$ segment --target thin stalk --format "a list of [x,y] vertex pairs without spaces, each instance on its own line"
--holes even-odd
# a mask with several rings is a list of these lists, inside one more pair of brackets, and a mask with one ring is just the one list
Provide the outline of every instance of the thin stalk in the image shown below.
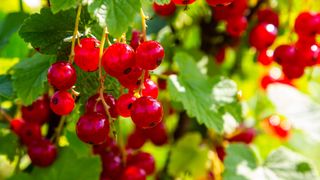
[[76,17],[75,26],[72,39],[71,52],[69,56],[69,63],[72,64],[74,59],[75,51],[74,53],[75,43],[77,41],[75,41],[78,34],[78,31],[80,18],[82,6],[82,4],[80,3],[78,8]]

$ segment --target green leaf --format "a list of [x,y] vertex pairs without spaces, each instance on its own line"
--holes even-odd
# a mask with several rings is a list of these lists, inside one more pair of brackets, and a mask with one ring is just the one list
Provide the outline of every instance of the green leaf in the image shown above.
[[201,124],[205,124],[209,128],[214,128],[216,131],[221,132],[223,128],[223,113],[219,110],[226,107],[230,112],[234,111],[230,114],[240,113],[237,106],[226,106],[236,102],[235,93],[238,91],[235,85],[232,81],[224,79],[217,79],[217,81],[211,81],[208,77],[201,73],[197,66],[196,62],[190,56],[185,53],[177,53],[174,58],[174,60],[178,65],[180,72],[179,76],[173,75],[169,76],[169,82],[168,87],[172,100],[177,101],[182,103],[189,116],[196,117],[197,121]]
[[0,132],[0,154],[2,155],[6,155],[9,160],[12,161],[13,161],[14,157],[16,153],[16,149],[18,145],[18,141],[17,136],[12,133],[6,133]]
[[14,97],[14,92],[12,86],[12,82],[10,78],[10,75],[0,75],[0,103],[2,99],[13,99]]
[[171,1],[172,0],[155,0],[153,1],[159,5],[169,4]]
[[315,169],[311,163],[304,157],[286,148],[282,147],[277,149],[270,153],[266,160],[258,165],[258,161],[252,149],[244,144],[231,144],[227,149],[227,156],[225,160],[225,170],[223,174],[224,179],[229,180],[238,179],[242,180],[261,179],[270,179],[277,180],[288,179],[292,180],[311,179],[318,179],[319,177]]
[[208,148],[205,146],[200,146],[201,140],[202,140],[201,135],[196,133],[191,133],[193,134],[188,134],[181,138],[177,143],[172,149],[168,168],[169,174],[175,176],[181,173],[188,173],[192,175],[190,176],[196,177],[203,176],[206,172],[206,163],[208,159]]
[[[81,180],[90,179],[99,179],[100,174],[101,170],[101,165],[99,157],[78,157],[76,152],[69,148],[63,148],[59,150],[58,157],[54,163],[50,166],[46,168],[41,168],[35,167],[29,176],[26,174],[18,174],[18,176],[24,179],[30,179],[28,178],[35,180],[52,180],[77,179]],[[14,176],[10,179],[20,179]]]
[[47,87],[47,71],[50,66],[51,62],[55,60],[55,56],[47,55],[36,54],[32,57],[24,60],[20,62],[13,67],[14,72],[12,76],[13,83],[13,87],[16,92],[18,97],[24,105],[29,105],[36,99],[46,91]]
[[140,1],[138,0],[97,0],[89,2],[88,8],[89,12],[93,18],[97,18],[98,22],[99,22],[100,26],[104,27],[107,26],[110,34],[115,37],[119,37],[128,30],[128,28],[134,20],[135,15],[140,11],[141,5]]
[[14,12],[16,13],[11,13],[6,16],[3,23],[1,23],[0,28],[0,48],[7,44],[12,34],[17,31],[20,27],[25,18],[28,16],[26,13],[18,12]]
[[[67,11],[63,11],[56,13],[58,14],[53,14],[49,8],[43,8],[40,13],[33,14],[25,20],[19,32],[19,34],[25,41],[30,43],[35,48],[40,48],[41,53],[50,54],[56,54],[59,49],[63,49],[70,44],[64,41],[64,39],[73,35],[76,13],[75,9],[71,9]],[[85,7],[81,15],[79,26],[79,32],[84,31],[85,25],[89,23],[86,12]]]
[[78,1],[76,0],[50,0],[51,5],[51,9],[54,14],[58,13],[58,12],[63,10],[67,10],[71,8],[75,8],[77,5]]

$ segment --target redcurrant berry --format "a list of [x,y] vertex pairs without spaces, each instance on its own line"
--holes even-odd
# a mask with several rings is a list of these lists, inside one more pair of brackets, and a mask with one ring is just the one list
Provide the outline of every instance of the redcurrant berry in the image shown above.
[[274,25],[270,24],[262,23],[253,28],[253,29],[250,33],[249,40],[250,44],[258,50],[260,51],[263,50],[267,49],[270,45],[271,46],[276,38],[277,33],[277,29]]
[[57,154],[57,150],[56,146],[49,141],[50,140],[43,139],[42,140],[34,142],[32,145],[28,146],[28,154],[31,160],[33,165],[39,166],[42,167],[46,167],[50,165],[55,161]]
[[259,52],[258,57],[258,62],[265,66],[266,66],[270,65],[273,61],[273,51],[271,50],[263,50]]
[[58,91],[51,97],[50,106],[53,112],[59,115],[66,115],[72,112],[73,108],[74,108],[75,104],[74,100],[71,94],[65,91]]
[[246,17],[242,16],[240,17],[229,18],[227,21],[227,30],[226,28],[227,33],[231,35],[232,36],[236,37],[240,37],[246,29],[248,24]]
[[168,141],[168,135],[166,131],[164,123],[159,123],[158,125],[152,128],[148,129],[144,129],[143,131],[146,137],[148,137],[152,142],[154,144],[158,146],[160,146],[166,144]]
[[143,129],[155,127],[154,126],[161,122],[163,115],[163,109],[160,103],[155,99],[149,96],[145,97],[145,96],[138,99],[133,103],[131,111],[131,117],[136,126]]
[[131,115],[131,110],[133,103],[136,99],[136,97],[131,93],[127,94],[125,94],[121,95],[117,101],[116,106],[117,110],[120,116],[121,115],[123,117],[130,117]]
[[109,152],[101,154],[102,165],[103,169],[103,173],[104,173],[109,177],[112,179],[119,179],[119,177],[123,168],[123,163],[122,165],[121,157],[120,156],[115,154],[111,152]]
[[145,96],[150,96],[156,99],[158,96],[159,91],[158,88],[157,84],[153,81],[149,79],[146,79],[144,83],[144,87],[142,89],[142,95]]
[[164,57],[164,50],[162,46],[158,42],[154,41],[147,41],[140,44],[136,51],[136,56],[137,66],[141,67],[142,69],[149,70],[153,70],[158,67],[161,63]]
[[133,90],[138,88],[141,84],[141,81],[142,69],[138,67],[134,66],[131,71],[127,74],[123,75],[119,77],[118,78],[119,81],[121,85],[129,89],[129,90]]
[[84,38],[80,40],[80,44],[75,46],[74,52],[75,52],[74,60],[76,65],[81,69],[88,72],[96,71],[98,69],[99,61],[99,49],[100,43],[97,39],[93,38]]
[[76,72],[74,68],[70,63],[66,62],[57,62],[53,64],[52,64],[48,71],[48,77],[47,75],[48,81],[49,83],[56,88],[62,90],[70,89],[75,83],[76,81]]
[[[105,111],[104,106],[101,100],[99,100],[99,94],[98,94],[91,96],[88,100],[86,104],[85,110],[86,108],[86,113],[94,113],[94,112],[102,114],[106,116],[106,112]],[[109,107],[109,112],[111,116],[111,117],[116,118],[118,115],[116,108],[116,101],[114,97],[110,94],[108,94],[104,93],[103,95],[105,101]]]
[[295,59],[296,55],[296,48],[294,46],[288,45],[281,45],[277,47],[274,52],[274,59],[277,63],[281,65],[285,63],[289,62],[289,63]]
[[132,47],[135,51],[139,45],[141,41],[141,33],[139,31],[135,30],[133,30],[132,33],[130,44],[131,48]]
[[32,103],[32,105],[26,106],[22,106],[21,110],[22,114],[22,118],[27,122],[40,124],[41,125],[45,123],[45,122],[49,120],[50,112],[50,103],[48,99],[44,97],[42,98],[41,98]]
[[298,14],[300,15],[296,18],[294,27],[297,34],[300,36],[300,35],[312,37],[316,35],[319,31],[320,21],[320,15],[319,17],[316,13],[308,12],[304,12],[300,14]]
[[149,175],[152,174],[155,170],[155,161],[152,155],[148,153],[144,152],[137,152],[139,153],[129,156],[128,155],[127,162],[128,166],[135,166],[140,168],[144,170],[148,176]]
[[225,6],[230,4],[235,0],[206,0],[207,3],[211,6]]
[[248,144],[250,144],[252,142],[256,135],[256,132],[254,128],[246,128],[239,131],[241,132],[232,137],[228,139],[231,142],[242,142]]
[[103,56],[102,61],[105,71],[112,76],[117,77],[130,73],[135,63],[134,51],[129,45],[121,43],[116,43],[108,47]]
[[122,174],[121,179],[122,180],[146,180],[146,174],[144,170],[140,168],[134,166],[130,166],[126,168]]
[[174,14],[175,10],[176,10],[176,6],[174,2],[172,1],[171,0],[169,4],[160,5],[156,3],[153,3],[153,8],[156,14],[160,15],[161,16],[172,16],[170,15]]
[[143,132],[143,130],[138,128],[135,128],[134,132],[128,136],[126,148],[129,149],[140,149],[144,144],[147,140],[147,138]]
[[280,26],[279,25],[279,15],[271,9],[266,8],[266,9],[259,10],[257,13],[258,21],[259,23],[263,23],[272,24],[276,27]]
[[107,141],[109,137],[109,122],[107,118],[101,114],[95,113],[88,113],[82,116],[81,116],[77,123],[76,128],[76,132],[80,140],[81,140],[86,143],[97,145],[97,144],[101,144]]

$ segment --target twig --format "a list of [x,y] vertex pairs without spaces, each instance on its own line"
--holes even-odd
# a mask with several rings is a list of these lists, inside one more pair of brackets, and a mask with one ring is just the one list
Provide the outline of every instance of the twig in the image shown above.
[[66,116],[62,116],[59,123],[58,127],[56,129],[55,135],[51,138],[55,140],[55,144],[58,145],[62,130],[63,130],[64,125],[66,121]]
[[266,0],[258,0],[258,1],[255,6],[251,8],[250,12],[247,16],[247,20],[250,21],[254,15],[258,10],[261,6]]
[[13,118],[8,114],[4,111],[6,110],[4,110],[1,108],[0,107],[0,112],[1,114],[4,118],[6,120],[10,123]]
[[142,36],[144,41],[146,41],[147,37],[146,39],[146,30],[147,26],[146,23],[146,19],[148,19],[148,18],[144,13],[143,9],[141,7],[140,12],[140,13],[142,24]]
[[69,63],[72,64],[74,59],[75,51],[74,53],[75,44],[76,40],[75,42],[77,35],[78,37],[78,30],[80,18],[82,6],[82,4],[80,3],[78,8],[76,17],[75,26],[73,34],[72,41],[71,52],[69,56]]

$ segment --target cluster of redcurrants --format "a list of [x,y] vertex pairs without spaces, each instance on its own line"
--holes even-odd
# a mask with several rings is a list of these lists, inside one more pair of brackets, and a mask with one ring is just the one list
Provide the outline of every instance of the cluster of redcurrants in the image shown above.
[[294,44],[284,44],[277,47],[274,52],[274,59],[282,68],[283,73],[287,78],[292,79],[300,78],[304,73],[305,68],[313,66],[319,63],[320,53],[320,49],[316,41],[316,35],[320,33],[320,13],[304,12],[300,13],[295,21],[294,29],[298,36],[298,41]]
[[109,180],[114,179],[129,180],[133,179],[138,180],[145,180],[148,175],[154,173],[155,169],[155,161],[152,155],[148,153],[140,151],[136,151],[126,150],[125,155],[121,153],[120,148],[116,145],[115,141],[108,137],[108,140],[102,144],[93,146],[93,153],[100,156],[102,163],[103,170],[100,176],[100,180]]
[[27,147],[27,151],[33,165],[44,167],[48,166],[52,164],[56,158],[57,154],[57,149],[55,145],[50,141],[42,136],[41,130],[41,126],[45,123],[51,120],[51,113],[49,105],[49,100],[47,96],[44,96],[35,101],[32,105],[28,106],[23,106],[21,109],[22,115],[22,119],[14,119],[10,121],[10,125],[12,130],[20,139],[21,143]]

